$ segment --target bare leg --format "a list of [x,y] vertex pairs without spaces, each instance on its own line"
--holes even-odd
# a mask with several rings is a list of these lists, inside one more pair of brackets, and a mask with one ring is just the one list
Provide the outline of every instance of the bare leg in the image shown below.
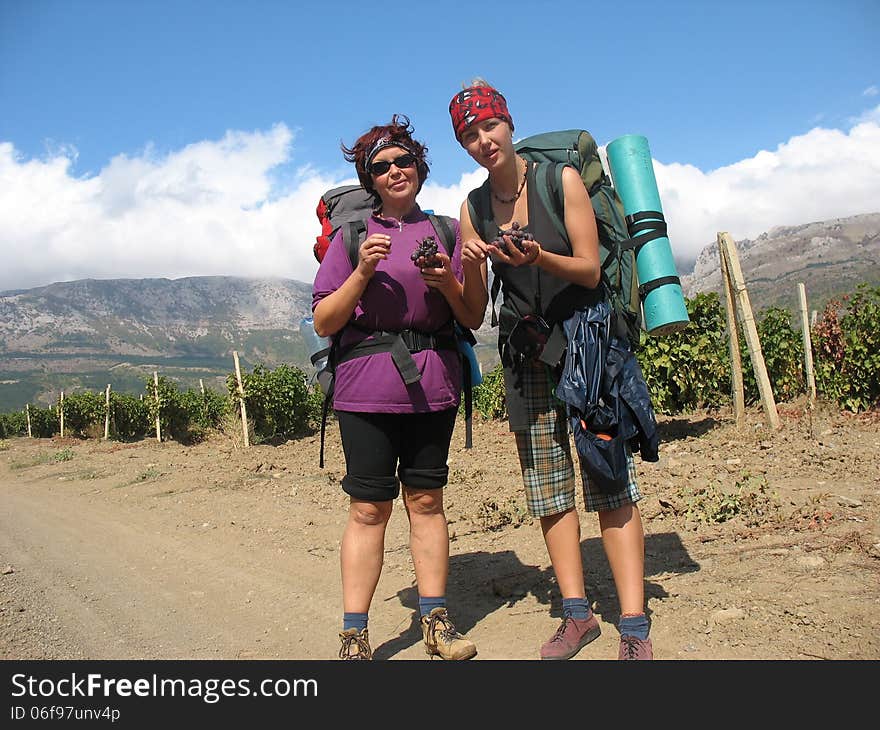
[[343,608],[345,612],[367,613],[382,570],[384,555],[384,541],[386,528],[392,511],[393,501],[381,502],[371,502],[351,498],[348,519],[343,535],[340,554],[343,598]]
[[617,509],[599,512],[599,522],[604,548],[613,576],[620,604],[621,614],[639,614],[645,612],[644,597],[644,533],[639,511],[637,505],[626,505]]
[[449,550],[449,532],[443,506],[443,489],[416,489],[403,486],[404,503],[410,524],[410,547],[419,595],[433,597],[445,596],[448,576]]
[[565,512],[550,516],[540,518],[541,526],[551,563],[563,598],[583,598],[585,594],[583,567],[580,546],[580,522],[577,510],[573,508]]

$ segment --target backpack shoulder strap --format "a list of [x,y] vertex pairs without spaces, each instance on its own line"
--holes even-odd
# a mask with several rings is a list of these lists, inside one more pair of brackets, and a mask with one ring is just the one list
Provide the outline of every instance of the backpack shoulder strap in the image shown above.
[[472,190],[467,196],[468,210],[473,228],[483,241],[490,242],[495,237],[493,229],[494,222],[489,191],[488,178],[481,186]]
[[429,219],[444,245],[447,255],[451,258],[453,254],[455,243],[455,235],[451,217],[442,215],[428,214]]
[[343,242],[348,253],[353,270],[357,267],[358,261],[358,251],[361,244],[365,238],[366,230],[366,223],[361,220],[356,220],[342,225],[342,232]]
[[[343,239],[352,267],[356,268],[358,261],[358,250],[365,237],[366,231],[366,225],[364,221],[358,220],[342,225],[342,231]],[[428,214],[429,219],[444,245],[448,255],[451,257],[455,247],[455,236],[451,218],[443,215]]]
[[[329,409],[332,402],[335,380],[335,369],[339,355],[339,333],[332,338],[332,343],[328,355],[328,370],[332,377],[329,382],[322,405],[321,436],[319,467],[324,468],[324,450],[326,423]],[[342,239],[353,269],[357,268],[358,260],[358,250],[366,231],[366,225],[364,221],[357,220],[342,224],[341,229]]]
[[474,203],[474,190],[468,196],[467,200],[468,208],[468,213],[474,228],[478,235],[482,238],[482,235],[479,229],[478,219],[479,219],[478,213]]

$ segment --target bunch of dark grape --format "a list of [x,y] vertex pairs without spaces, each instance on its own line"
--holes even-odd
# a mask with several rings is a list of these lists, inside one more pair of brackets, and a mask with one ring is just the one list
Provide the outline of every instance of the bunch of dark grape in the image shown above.
[[[436,256],[438,249],[438,244],[433,236],[428,236],[419,242],[418,246],[411,255],[411,259],[415,265],[423,268],[440,266],[440,262]],[[423,257],[423,263],[419,262]]]
[[504,236],[509,236],[515,246],[522,252],[524,252],[523,241],[529,241],[534,239],[531,233],[523,231],[517,221],[512,221],[509,229],[500,229],[498,234],[492,243],[504,253],[508,253],[507,245]]

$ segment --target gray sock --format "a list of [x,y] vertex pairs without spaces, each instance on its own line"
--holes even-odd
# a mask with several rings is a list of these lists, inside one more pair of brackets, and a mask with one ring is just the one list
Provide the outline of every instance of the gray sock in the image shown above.
[[368,613],[345,612],[343,618],[343,631],[347,630],[351,628],[355,628],[359,631],[367,628],[368,620]]
[[629,635],[644,641],[648,638],[650,625],[646,615],[643,613],[633,616],[621,616],[618,627],[621,635]]
[[427,597],[419,596],[419,606],[420,616],[427,616],[435,608],[446,606],[446,600],[445,596],[435,597]]
[[563,615],[579,620],[585,620],[589,618],[591,614],[589,603],[587,598],[563,598],[562,602],[563,610]]

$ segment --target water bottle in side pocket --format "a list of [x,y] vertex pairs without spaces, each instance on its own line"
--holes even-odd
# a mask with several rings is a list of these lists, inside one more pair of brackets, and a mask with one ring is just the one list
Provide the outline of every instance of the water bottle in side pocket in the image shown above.
[[309,357],[314,369],[312,376],[312,381],[317,381],[322,390],[325,394],[330,381],[330,374],[326,369],[331,343],[329,338],[320,337],[315,331],[313,317],[309,315],[302,318],[300,322],[300,333],[305,343]]

